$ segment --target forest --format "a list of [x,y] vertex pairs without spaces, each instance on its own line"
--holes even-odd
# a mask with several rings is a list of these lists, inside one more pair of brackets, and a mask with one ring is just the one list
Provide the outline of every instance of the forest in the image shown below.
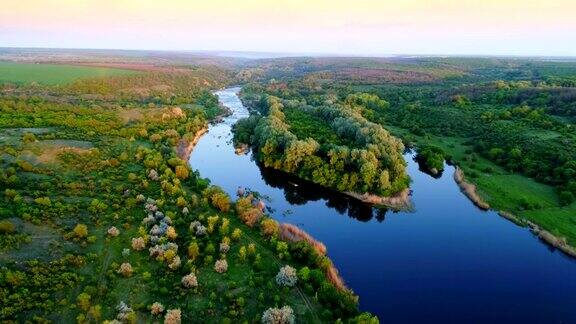
[[[576,63],[569,61],[546,61],[534,59],[462,58],[398,58],[385,59],[348,59],[344,58],[267,60],[253,68],[258,70],[243,89],[244,100],[257,111],[261,111],[263,105],[257,99],[263,96],[273,96],[286,103],[293,103],[284,113],[294,119],[288,130],[296,134],[304,126],[300,140],[322,138],[343,146],[342,137],[326,135],[320,120],[308,117],[302,126],[302,116],[309,111],[322,109],[326,106],[348,107],[353,97],[371,97],[373,102],[386,102],[386,105],[360,103],[355,111],[368,121],[379,125],[394,136],[402,139],[404,146],[416,148],[419,163],[433,173],[442,172],[444,160],[461,167],[469,181],[477,185],[480,196],[496,209],[508,212],[545,228],[567,243],[576,246],[576,201],[576,149],[574,119],[576,92],[574,86]],[[238,140],[245,140],[248,136],[239,134]]]
[[216,66],[199,66],[173,71],[148,71],[60,81],[56,84],[5,82],[0,87],[0,173],[0,322],[109,323],[163,322],[168,323],[225,323],[248,322],[277,323],[316,322],[378,323],[376,317],[358,310],[358,297],[343,284],[321,244],[267,216],[252,193],[231,197],[192,170],[178,148],[190,146],[207,123],[224,113],[212,91],[232,82],[232,72]]
[[258,102],[258,108],[263,117],[257,119],[253,117],[235,124],[235,141],[239,143],[242,139],[257,149],[259,159],[265,166],[288,172],[320,185],[343,192],[354,192],[375,194],[385,196],[392,195],[406,188],[409,183],[402,154],[404,148],[401,141],[390,135],[384,128],[365,119],[360,112],[368,107],[379,109],[386,107],[388,103],[374,96],[367,94],[356,94],[348,96],[342,106],[305,106],[296,101],[282,101],[276,97],[255,93],[245,93]]

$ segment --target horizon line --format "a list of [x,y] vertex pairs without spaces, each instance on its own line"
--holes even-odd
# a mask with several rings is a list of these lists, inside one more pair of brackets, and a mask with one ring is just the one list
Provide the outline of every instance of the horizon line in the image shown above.
[[[502,58],[561,58],[576,59],[576,54],[563,55],[551,54],[530,54],[526,53],[514,54],[484,54],[444,53],[426,54],[404,53],[361,53],[357,54],[349,53],[320,52],[272,51],[247,50],[227,49],[174,49],[130,48],[80,47],[58,47],[36,46],[0,46],[0,49],[17,49],[52,50],[107,51],[149,52],[182,53],[194,54],[225,53],[266,54],[274,55],[274,58],[291,57],[329,57],[352,58],[380,58],[403,57],[462,57],[479,58],[483,57]],[[240,58],[251,59],[248,57],[236,56],[214,55],[215,56],[234,58]],[[251,58],[255,60],[260,58]]]

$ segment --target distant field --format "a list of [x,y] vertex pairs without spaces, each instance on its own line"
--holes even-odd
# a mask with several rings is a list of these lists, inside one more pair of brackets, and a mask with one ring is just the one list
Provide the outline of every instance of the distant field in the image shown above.
[[113,76],[130,74],[139,72],[112,68],[100,67],[72,66],[68,65],[36,64],[31,64],[7,62],[0,62],[0,83],[8,82],[17,83],[27,83],[36,82],[42,84],[65,84],[82,78],[99,77]]

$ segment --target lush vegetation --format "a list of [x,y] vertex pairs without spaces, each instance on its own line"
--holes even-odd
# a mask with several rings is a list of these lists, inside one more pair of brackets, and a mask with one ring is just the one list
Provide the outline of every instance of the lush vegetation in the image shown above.
[[385,196],[394,194],[406,188],[409,181],[402,156],[403,144],[380,126],[366,120],[360,113],[365,109],[387,109],[388,103],[372,95],[366,94],[349,95],[341,105],[306,106],[296,101],[282,101],[276,97],[253,93],[250,96],[259,96],[257,108],[266,116],[261,118],[253,117],[239,122],[235,128],[235,142],[246,141],[257,149],[257,157],[265,166],[285,171],[326,187],[345,192],[369,193]]
[[139,72],[113,68],[64,65],[40,64],[33,64],[6,62],[0,62],[0,83],[8,82],[11,83],[29,83],[34,82],[42,84],[66,84],[82,78],[105,77],[118,76],[138,73]]
[[[258,93],[278,97],[282,103],[292,103],[309,111],[325,106],[345,107],[351,96],[368,93],[389,103],[386,108],[364,105],[358,112],[366,119],[382,126],[410,146],[414,145],[419,153],[417,158],[424,169],[441,171],[444,158],[462,167],[468,181],[477,185],[480,195],[494,208],[510,212],[519,217],[534,222],[569,243],[576,245],[576,201],[576,138],[574,123],[576,62],[517,59],[460,58],[368,59],[349,59],[345,58],[315,59],[295,59],[266,60],[259,65],[254,64],[248,79],[253,82],[244,88],[244,100],[255,107],[259,107]],[[284,112],[291,132],[304,140],[308,137],[320,143],[332,142],[342,145],[341,138],[329,133],[329,122],[322,126],[312,118],[303,118],[301,112],[291,113],[289,104],[285,104]]]
[[189,169],[185,157],[176,153],[192,142],[196,133],[213,117],[222,113],[211,91],[229,81],[229,74],[219,68],[207,67],[173,72],[144,72],[132,75],[82,80],[63,86],[24,84],[6,84],[1,86],[0,107],[0,303],[0,322],[122,322],[127,323],[163,321],[167,323],[194,322],[232,323],[237,322],[287,323],[300,322],[378,322],[370,314],[359,314],[356,296],[344,287],[320,244],[304,236],[288,235],[287,228],[266,216],[254,195],[246,193],[234,201],[225,193]]

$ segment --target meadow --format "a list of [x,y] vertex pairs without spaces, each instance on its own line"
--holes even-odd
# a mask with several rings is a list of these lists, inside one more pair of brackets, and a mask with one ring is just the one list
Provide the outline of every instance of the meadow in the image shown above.
[[103,67],[74,66],[72,65],[48,64],[14,63],[15,62],[0,62],[0,83],[8,82],[9,83],[30,83],[34,82],[40,84],[51,85],[66,84],[81,79],[86,78],[105,77],[120,76],[138,73],[134,71]]

